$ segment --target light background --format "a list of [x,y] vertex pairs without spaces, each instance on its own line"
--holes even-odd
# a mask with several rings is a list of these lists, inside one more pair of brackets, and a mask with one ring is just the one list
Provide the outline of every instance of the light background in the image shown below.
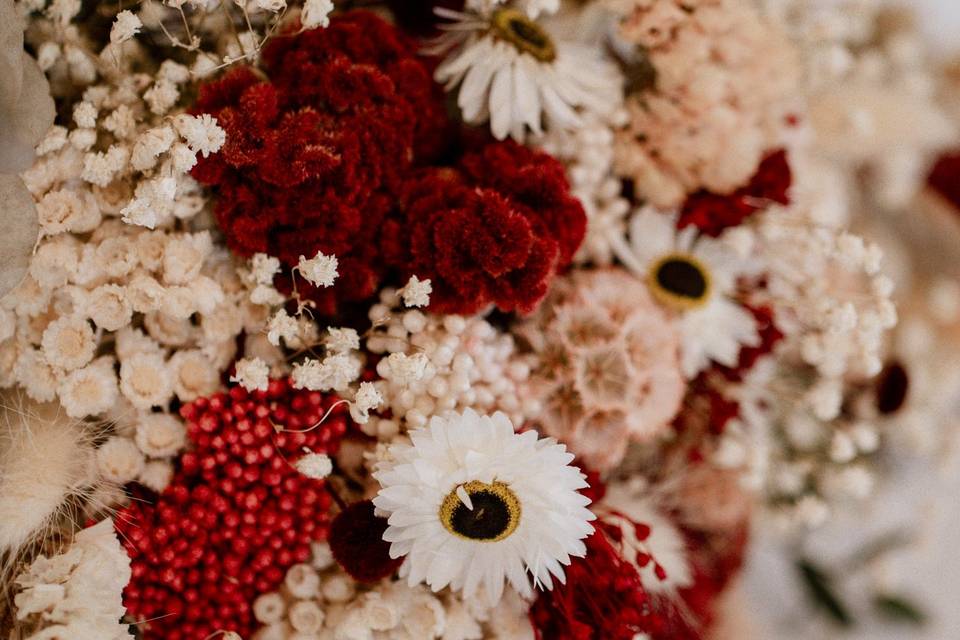
[[[888,574],[898,589],[922,604],[930,615],[929,624],[922,629],[878,623],[874,616],[866,615],[853,631],[843,632],[811,615],[803,591],[782,545],[770,537],[755,539],[745,575],[743,589],[758,625],[758,639],[766,640],[960,640],[960,471],[956,468],[937,469],[921,459],[902,462],[888,484],[882,488],[876,504],[869,513],[852,513],[817,534],[810,548],[811,555],[827,567],[863,546],[864,542],[905,525],[914,529],[919,522],[923,537],[917,547],[898,555],[890,565]],[[927,42],[936,55],[946,57],[960,54],[960,0],[888,0],[888,4],[911,7],[916,10]],[[852,579],[845,586],[854,609],[870,611],[866,602],[858,602],[857,595],[868,591],[863,580]],[[958,246],[953,255],[960,255]]]

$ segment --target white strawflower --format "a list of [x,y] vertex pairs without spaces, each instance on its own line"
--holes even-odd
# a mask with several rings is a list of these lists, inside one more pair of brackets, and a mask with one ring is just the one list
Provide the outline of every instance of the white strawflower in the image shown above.
[[230,377],[230,382],[235,382],[248,391],[267,391],[269,384],[269,379],[270,369],[266,362],[259,358],[245,358],[237,361],[235,365],[236,370],[234,375]]
[[424,307],[429,305],[432,289],[431,280],[427,279],[422,281],[418,279],[416,275],[412,275],[400,292],[407,307]]
[[307,259],[302,254],[299,258],[298,269],[304,278],[316,286],[327,287],[332,286],[338,274],[338,259],[334,256],[328,256],[318,251],[316,255],[311,259]]
[[125,10],[118,13],[115,21],[111,28],[110,37],[111,44],[119,44],[131,39],[138,33],[143,25],[138,17],[129,10]]
[[329,24],[329,14],[333,11],[334,7],[332,0],[305,0],[303,4],[303,8],[301,12],[301,23],[304,29],[311,29],[319,27],[326,28]]
[[580,470],[570,465],[575,457],[553,439],[539,439],[535,430],[517,434],[506,415],[481,416],[469,409],[462,414],[452,412],[432,418],[427,427],[410,432],[411,445],[397,444],[390,447],[391,462],[384,462],[374,475],[382,487],[373,503],[389,520],[383,539],[391,543],[391,557],[407,556],[400,572],[411,586],[425,581],[435,592],[448,586],[471,598],[482,591],[492,604],[500,599],[506,579],[521,595],[532,596],[528,571],[536,586],[552,590],[554,577],[562,581],[571,556],[582,557],[587,551],[582,540],[592,532],[593,513],[586,508],[591,501],[577,490],[588,486]]

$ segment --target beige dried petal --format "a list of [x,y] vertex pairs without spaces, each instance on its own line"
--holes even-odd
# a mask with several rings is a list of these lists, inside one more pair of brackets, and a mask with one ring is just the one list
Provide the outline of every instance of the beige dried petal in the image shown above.
[[31,256],[39,234],[39,225],[36,208],[32,197],[21,179],[17,175],[0,174],[0,221],[0,228],[4,229],[0,237],[0,254],[3,258],[0,268],[0,298],[17,286],[27,273]]

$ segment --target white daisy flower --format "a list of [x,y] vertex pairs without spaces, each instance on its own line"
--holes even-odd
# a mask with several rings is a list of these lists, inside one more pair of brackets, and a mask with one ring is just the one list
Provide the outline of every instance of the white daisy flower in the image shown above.
[[440,27],[445,31],[427,51],[432,54],[446,56],[433,76],[450,91],[459,86],[458,103],[465,121],[472,124],[481,124],[489,120],[493,136],[501,140],[509,135],[521,143],[528,129],[539,135],[546,128],[571,129],[581,125],[580,109],[601,114],[611,113],[622,103],[622,77],[614,64],[603,57],[596,48],[577,43],[555,41],[545,29],[520,10],[500,7],[485,14],[460,12],[437,8],[437,14],[453,21]]
[[617,257],[631,270],[644,279],[656,300],[665,307],[677,313],[682,339],[682,368],[685,376],[692,379],[712,361],[730,367],[737,366],[741,346],[756,346],[760,340],[753,314],[734,298],[738,278],[753,271],[748,260],[736,254],[723,239],[698,236],[696,227],[690,226],[678,231],[676,227],[677,215],[664,214],[651,208],[643,208],[631,218],[629,226],[629,245],[622,235],[612,234],[610,240]]
[[373,504],[389,520],[383,539],[391,543],[391,557],[407,556],[399,574],[412,586],[425,581],[435,592],[449,585],[469,599],[482,590],[492,605],[501,599],[505,579],[523,596],[533,595],[527,571],[536,586],[552,590],[553,578],[564,582],[564,566],[569,564],[571,556],[581,557],[587,552],[582,540],[592,532],[593,513],[586,508],[590,500],[577,490],[588,486],[582,473],[570,464],[575,457],[553,439],[540,439],[534,430],[518,434],[503,412],[484,417],[469,409],[462,414],[452,412],[432,418],[427,427],[410,432],[412,445],[394,444],[389,451],[392,461],[385,463],[375,475],[382,487]]

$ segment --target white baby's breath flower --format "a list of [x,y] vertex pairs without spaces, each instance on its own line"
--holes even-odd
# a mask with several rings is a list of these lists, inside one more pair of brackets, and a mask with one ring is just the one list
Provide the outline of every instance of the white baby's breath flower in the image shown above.
[[264,253],[256,253],[250,260],[250,273],[256,283],[263,285],[271,285],[275,276],[280,270],[280,263],[279,259]]
[[270,369],[266,362],[259,358],[245,358],[237,361],[235,365],[236,370],[234,375],[230,377],[230,382],[235,382],[248,391],[267,391],[269,384],[269,377]]
[[407,307],[423,307],[429,305],[432,288],[431,279],[419,280],[416,275],[412,275],[400,292]]
[[250,301],[255,304],[260,305],[275,306],[283,303],[285,299],[283,295],[272,286],[260,284],[253,289],[250,294]]
[[313,29],[319,27],[326,28],[329,24],[329,14],[333,11],[334,7],[332,0],[305,0],[303,6],[301,13],[301,23],[304,29]]
[[327,332],[327,336],[324,341],[327,350],[332,353],[346,353],[350,351],[359,349],[360,344],[359,337],[355,329],[349,328],[340,328],[328,327]]
[[353,402],[350,406],[351,417],[359,424],[366,424],[369,420],[369,412],[377,407],[383,402],[383,398],[373,383],[368,381],[360,383]]
[[302,276],[314,285],[324,287],[332,286],[337,276],[338,261],[336,256],[328,256],[318,251],[313,258],[307,259],[302,254],[299,258],[298,269]]
[[299,331],[299,326],[296,319],[288,314],[284,309],[279,309],[270,320],[267,327],[267,336],[270,343],[279,347],[281,338],[288,344],[297,340]]
[[386,360],[386,366],[391,380],[404,385],[420,380],[423,376],[428,360],[424,354],[418,353],[411,356],[401,352],[390,354]]
[[206,157],[218,151],[226,140],[226,133],[218,124],[216,119],[209,114],[203,114],[199,116],[192,116],[185,114],[180,114],[174,120],[174,124],[180,134],[194,152]]
[[110,37],[111,44],[119,44],[131,39],[138,33],[143,25],[138,17],[129,10],[124,10],[117,14],[116,19],[111,28]]
[[309,478],[318,480],[327,477],[332,471],[333,467],[331,459],[325,454],[309,452],[294,463],[294,466],[300,473]]

